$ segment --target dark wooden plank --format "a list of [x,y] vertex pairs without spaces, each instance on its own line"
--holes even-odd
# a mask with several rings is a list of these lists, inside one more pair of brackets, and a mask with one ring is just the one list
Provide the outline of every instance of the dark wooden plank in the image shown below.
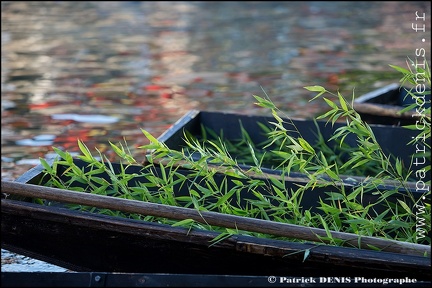
[[[430,258],[424,257],[324,245],[319,245],[243,236],[234,236],[210,246],[212,239],[219,234],[211,231],[194,230],[147,222],[69,210],[65,208],[52,207],[18,201],[2,199],[2,245],[24,249],[20,252],[32,251],[33,256],[43,256],[42,260],[77,271],[103,271],[188,273],[192,271],[203,273],[228,273],[233,270],[237,274],[264,275],[293,273],[297,275],[306,275],[310,273],[333,276],[340,275],[351,276],[378,275],[397,276],[399,272],[416,278],[430,275]],[[308,259],[303,263],[304,251],[309,249],[310,253]],[[146,259],[147,265],[136,265],[140,258]]]
[[[191,219],[201,223],[223,227],[267,234],[291,238],[318,242],[322,242],[320,237],[327,237],[327,233],[324,229],[308,227],[297,225],[244,217],[213,212],[199,211],[193,209],[125,199],[72,191],[36,185],[30,184],[26,184],[10,181],[2,181],[1,186],[2,193],[12,194],[27,197],[41,198],[61,202],[79,204],[131,213],[161,217],[178,220]],[[380,248],[383,251],[422,256],[427,255],[430,257],[431,246],[366,236],[361,236],[354,234],[335,231],[331,231],[332,237],[344,240],[344,245],[357,246],[360,242],[361,248],[370,249],[369,245]]]

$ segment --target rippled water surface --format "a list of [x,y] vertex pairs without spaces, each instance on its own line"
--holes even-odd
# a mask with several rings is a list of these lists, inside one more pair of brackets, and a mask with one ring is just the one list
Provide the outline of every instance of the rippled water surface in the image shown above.
[[[309,103],[312,94],[301,87],[308,85],[322,85],[331,90],[340,89],[350,95],[354,87],[358,95],[399,80],[399,75],[390,68],[389,64],[404,66],[407,56],[414,57],[415,49],[422,46],[430,50],[430,38],[423,44],[420,36],[411,27],[418,11],[430,16],[430,2],[289,2],[167,2],[163,1],[87,2],[58,1],[48,2],[2,1],[2,177],[14,177],[16,164],[30,166],[52,151],[51,145],[77,152],[76,140],[80,137],[90,148],[95,147],[109,154],[108,141],[116,142],[125,139],[133,149],[145,143],[141,127],[158,136],[190,109],[225,111],[254,114],[269,113],[255,107],[252,94],[264,95],[263,89],[290,117],[310,117],[322,111],[324,105],[319,101]],[[139,157],[143,151],[132,149]],[[430,21],[425,21],[427,28],[430,32]]]
[[[313,95],[302,87],[309,85],[322,85],[331,90],[339,89],[347,95],[351,95],[353,87],[357,96],[398,80],[401,76],[388,65],[406,66],[406,57],[415,58],[415,49],[424,48],[430,53],[430,29],[431,1],[328,2],[324,1],[201,2],[129,1],[108,2],[100,1],[58,1],[46,2],[2,1],[1,101],[2,113],[2,179],[14,179],[39,162],[38,158],[52,153],[52,146],[78,152],[76,139],[81,139],[91,148],[95,147],[109,155],[108,141],[117,142],[126,139],[136,157],[142,157],[143,151],[135,148],[147,142],[140,129],[146,129],[157,137],[190,109],[224,111],[248,114],[269,114],[254,105],[253,94],[263,96],[265,91],[288,116],[310,118],[326,108],[320,101],[308,102]],[[415,32],[411,23],[425,24],[427,33]],[[427,21],[416,20],[416,13],[428,15]]]

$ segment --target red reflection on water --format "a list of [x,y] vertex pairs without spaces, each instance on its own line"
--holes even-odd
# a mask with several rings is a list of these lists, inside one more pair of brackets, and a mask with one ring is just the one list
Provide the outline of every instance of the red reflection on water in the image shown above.
[[144,90],[149,91],[158,91],[160,90],[169,88],[169,86],[160,85],[152,84],[151,85],[147,85],[143,87]]
[[46,102],[42,103],[32,103],[28,105],[31,110],[46,109],[44,108],[54,107],[60,104],[61,103],[55,102]]

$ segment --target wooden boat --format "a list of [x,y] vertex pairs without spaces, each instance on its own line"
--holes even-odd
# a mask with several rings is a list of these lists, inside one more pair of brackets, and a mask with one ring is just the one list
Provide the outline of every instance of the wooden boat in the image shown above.
[[[211,245],[218,233],[204,230],[191,230],[187,228],[73,210],[65,207],[66,202],[97,207],[176,219],[205,219],[211,224],[260,232],[260,229],[272,229],[275,234],[288,235],[293,227],[270,221],[206,212],[199,212],[191,208],[176,207],[45,187],[44,182],[43,167],[39,165],[30,170],[14,182],[2,181],[1,218],[2,248],[80,272],[137,273],[183,275],[216,275],[258,277],[273,275],[283,277],[331,277],[414,278],[418,285],[429,284],[431,275],[430,247],[421,247],[427,250],[412,250],[410,245],[395,246],[395,250],[386,252],[338,246],[322,245],[308,241],[304,242],[269,239],[240,235],[234,235]],[[52,205],[35,204],[33,199],[44,199]],[[144,168],[138,165],[127,169],[132,173]],[[80,160],[74,160],[82,169],[86,169],[86,163]],[[63,177],[64,167],[59,167],[58,176]],[[374,239],[374,245],[380,245],[379,239]],[[115,169],[119,169],[118,164],[114,163]]]
[[[275,128],[271,123],[276,121],[273,117],[211,111],[190,110],[159,137],[158,140],[166,144],[169,148],[177,150],[187,147],[185,140],[185,134],[189,134],[197,139],[201,139],[206,138],[212,140],[219,140],[215,137],[220,137],[224,141],[232,141],[234,144],[244,137],[241,131],[246,131],[251,142],[259,149],[264,145],[259,144],[265,142],[268,138],[266,131],[262,127],[272,130]],[[409,167],[415,153],[415,146],[407,143],[418,136],[420,132],[416,130],[412,130],[398,126],[392,126],[380,124],[369,124],[378,142],[386,155],[391,155],[400,159],[404,167]],[[318,134],[321,134],[324,142],[330,147],[335,146],[340,146],[335,141],[330,139],[334,134],[336,130],[347,124],[337,122],[332,125],[323,120],[317,121],[306,119],[284,119],[285,123],[285,128],[292,133],[291,136],[295,137],[302,136],[308,143],[313,144],[318,141]],[[343,142],[353,147],[358,145],[355,135],[348,135]],[[265,164],[263,164],[265,171],[273,174],[281,173],[277,168],[266,169]],[[430,165],[430,158],[426,157],[426,161],[425,166]],[[243,166],[246,169],[250,168],[250,163]],[[345,160],[349,160],[350,155],[345,155]],[[430,180],[430,172],[425,178]],[[206,130],[214,134],[206,133]],[[232,155],[238,159],[238,155]],[[271,148],[262,151],[270,150]]]
[[[404,87],[400,87],[400,83],[393,83],[378,89],[367,93],[355,99],[354,104],[355,110],[361,115],[362,119],[371,124],[378,124],[402,126],[415,124],[418,119],[414,110],[401,113],[399,112],[409,105],[417,103],[412,96],[408,95],[408,88]],[[428,94],[424,93],[420,94],[413,91],[414,95],[421,96],[422,94],[425,99],[430,101],[430,89],[429,87]],[[420,111],[430,106],[430,102],[428,103],[421,104],[416,105],[420,108]]]
[[[334,234],[350,244],[381,247],[381,251],[319,244],[313,242],[317,235],[326,236],[323,230],[262,220],[216,213],[199,212],[193,209],[163,205],[91,194],[47,187],[42,165],[38,165],[13,182],[2,181],[2,235],[1,240],[2,248],[51,263],[77,272],[69,284],[90,280],[91,285],[101,285],[93,280],[98,276],[107,284],[120,282],[143,286],[143,282],[164,285],[175,285],[172,281],[184,281],[189,284],[193,276],[204,286],[209,280],[216,286],[228,286],[227,281],[235,286],[239,283],[261,286],[275,285],[267,280],[270,275],[275,275],[280,283],[301,277],[315,277],[316,281],[320,279],[352,279],[359,277],[375,279],[387,277],[397,279],[405,277],[415,279],[417,286],[430,285],[431,270],[430,247],[423,245],[383,241],[377,238],[362,237],[360,242],[358,235]],[[249,131],[260,131],[258,123],[269,123],[274,118],[194,110],[187,113],[158,139],[172,148],[182,147],[184,131],[199,136],[204,125],[217,132],[223,131],[228,140],[240,137],[240,126]],[[193,229],[99,214],[96,209],[107,209],[180,220],[191,219],[201,222],[203,217],[211,225],[261,233],[272,231],[272,235],[285,237],[292,240],[281,240],[241,235],[233,235],[216,243],[212,242],[220,233],[212,231]],[[405,161],[411,161],[404,142],[391,140],[415,135],[413,131],[397,127],[390,128],[383,125],[372,125],[376,136],[386,151],[400,157]],[[47,277],[39,274],[18,275],[2,271],[2,278],[13,283],[43,283]],[[315,122],[303,120],[292,120],[307,141],[312,141],[316,137]],[[403,196],[410,191],[417,201],[424,193],[415,193],[412,183],[406,183],[407,190],[401,189],[399,193],[388,200],[396,202],[398,198],[411,206],[412,198]],[[326,191],[316,187],[314,191],[302,199],[301,205],[307,209],[314,209],[319,198]],[[294,173],[284,179],[286,189],[305,182],[304,175]],[[127,168],[126,173],[142,173],[144,169],[150,169],[158,175],[162,174],[160,166],[146,167],[139,165],[133,165]],[[317,124],[324,138],[328,139],[338,127],[338,122],[331,129],[322,122]],[[67,209],[67,203],[72,203],[95,207],[95,213]],[[357,178],[348,175],[342,182],[348,189],[356,185]],[[261,133],[249,133],[253,142],[260,143],[266,137]],[[175,187],[176,196],[190,195],[186,187]],[[74,158],[74,163],[83,170],[88,169],[87,163]],[[64,180],[66,167],[60,165],[57,170],[58,177]],[[374,202],[377,196],[365,193],[363,201]],[[278,171],[268,169],[269,176],[278,177]],[[121,171],[120,163],[112,163],[114,171]],[[179,173],[186,175],[191,172],[185,168],[179,168]],[[44,205],[36,203],[35,199],[44,199]],[[74,276],[59,274],[65,280]],[[99,176],[108,180],[109,176],[103,173]],[[216,180],[220,182],[225,175],[221,174]],[[376,283],[354,283],[372,286]],[[383,190],[393,183],[384,183]],[[295,241],[293,235],[305,241]],[[162,275],[168,276],[166,281],[161,280]],[[52,282],[59,278],[52,276]],[[137,181],[148,181],[144,178]]]

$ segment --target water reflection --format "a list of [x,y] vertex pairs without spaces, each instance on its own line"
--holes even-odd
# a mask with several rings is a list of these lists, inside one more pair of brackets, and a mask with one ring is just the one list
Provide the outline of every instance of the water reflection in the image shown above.
[[[359,95],[398,80],[399,74],[390,69],[388,64],[405,66],[406,56],[414,56],[415,49],[422,45],[430,52],[430,39],[425,43],[419,42],[419,36],[410,27],[415,11],[422,11],[430,16],[430,1],[364,2],[283,2],[228,2],[164,1],[72,2],[64,1],[44,2],[2,1],[2,177],[9,177],[15,172],[13,163],[25,159],[36,159],[52,151],[52,145],[73,151],[77,150],[76,141],[79,137],[89,145],[109,153],[108,141],[121,141],[125,138],[139,157],[143,152],[134,148],[146,143],[140,128],[146,129],[158,136],[190,109],[199,109],[259,114],[269,113],[254,106],[252,94],[263,95],[262,88],[290,117],[311,117],[325,107],[319,102],[307,102],[312,95],[302,88],[307,85],[323,85],[330,89],[340,89],[350,94],[354,87]],[[53,139],[37,140],[40,135],[52,135]],[[426,29],[430,31],[430,22]]]

